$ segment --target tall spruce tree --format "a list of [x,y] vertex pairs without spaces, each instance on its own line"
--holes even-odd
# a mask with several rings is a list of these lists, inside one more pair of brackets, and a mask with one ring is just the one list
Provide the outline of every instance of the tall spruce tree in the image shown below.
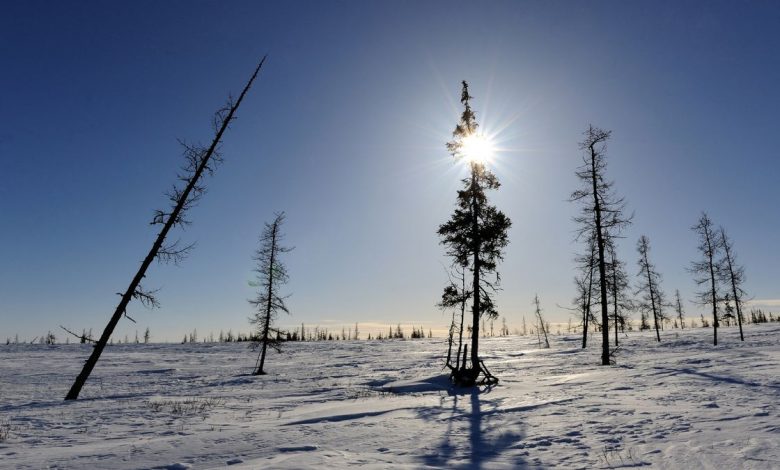
[[584,134],[584,139],[580,144],[580,148],[583,152],[583,164],[576,170],[576,175],[581,181],[581,188],[572,193],[570,200],[580,202],[582,206],[581,214],[573,219],[579,224],[578,237],[593,236],[596,246],[596,265],[598,269],[599,299],[601,306],[601,320],[602,344],[601,365],[610,365],[609,333],[608,290],[606,251],[607,240],[616,236],[631,221],[631,217],[626,217],[623,213],[625,206],[624,199],[615,195],[613,187],[614,183],[606,179],[606,171],[607,165],[606,156],[607,142],[611,136],[611,132],[590,125]]
[[[478,152],[485,150],[485,137],[479,133],[475,115],[471,107],[467,81],[462,81],[461,103],[465,106],[460,119],[453,133],[453,140],[447,143],[447,148],[452,156],[468,165],[470,175],[462,180],[463,188],[457,192],[456,208],[450,219],[439,227],[438,233],[447,253],[453,260],[453,264],[471,272],[471,288],[472,302],[470,368],[463,362],[459,369],[452,370],[451,377],[454,383],[465,386],[470,386],[480,383],[494,383],[498,380],[490,374],[479,356],[480,319],[484,317],[496,318],[498,314],[493,301],[492,294],[501,282],[496,266],[503,258],[503,251],[508,243],[508,230],[511,225],[510,219],[487,200],[486,191],[499,189],[500,184],[497,178],[487,167]],[[477,381],[481,373],[483,378]]]
[[289,278],[285,264],[282,261],[281,256],[293,248],[282,246],[284,236],[280,229],[285,219],[284,212],[276,213],[273,222],[265,224],[254,259],[257,263],[255,270],[257,276],[256,281],[251,284],[258,288],[257,296],[248,302],[256,310],[250,320],[255,329],[254,336],[258,339],[253,342],[253,348],[259,348],[260,352],[252,375],[260,375],[265,374],[264,367],[266,352],[269,346],[279,352],[282,332],[272,325],[279,311],[290,314],[285,304],[286,297],[280,295],[280,287],[287,283]]

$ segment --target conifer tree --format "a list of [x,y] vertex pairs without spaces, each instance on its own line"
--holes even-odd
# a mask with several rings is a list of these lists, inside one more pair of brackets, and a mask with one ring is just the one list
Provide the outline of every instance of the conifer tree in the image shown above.
[[629,296],[629,289],[630,285],[628,275],[626,271],[625,263],[618,258],[614,240],[609,239],[607,245],[607,251],[609,256],[609,260],[607,264],[608,290],[611,300],[613,310],[614,336],[616,348],[619,344],[618,331],[625,331],[628,320],[626,312],[635,308],[633,300]]
[[593,237],[595,244],[595,258],[598,275],[599,299],[601,306],[600,324],[602,335],[602,344],[601,365],[610,365],[608,294],[606,247],[609,239],[617,236],[620,231],[631,222],[631,218],[623,215],[625,204],[623,198],[616,196],[613,187],[614,183],[606,179],[606,144],[612,132],[591,126],[584,132],[585,138],[580,144],[580,148],[583,152],[583,163],[576,172],[576,176],[581,180],[582,187],[572,193],[570,200],[582,203],[582,213],[573,219],[579,224],[578,237]]
[[680,328],[683,329],[685,328],[684,311],[680,294],[679,289],[677,289],[675,293],[675,309],[679,322]]
[[699,237],[698,249],[702,256],[701,260],[692,262],[689,270],[694,276],[695,282],[702,288],[697,294],[699,304],[712,307],[713,340],[715,346],[718,342],[717,331],[719,325],[718,311],[719,293],[718,278],[717,274],[719,269],[718,258],[722,248],[722,241],[715,230],[712,221],[704,211],[697,224],[691,228]]
[[280,340],[281,332],[273,326],[274,321],[278,312],[290,313],[284,302],[286,298],[280,295],[280,288],[288,282],[289,278],[286,267],[281,258],[283,254],[289,252],[293,248],[282,246],[284,236],[280,229],[285,219],[284,212],[276,213],[273,222],[266,224],[260,237],[259,246],[253,259],[257,262],[255,272],[257,276],[256,281],[251,284],[258,289],[257,296],[249,302],[255,311],[249,322],[255,327],[255,335],[258,340],[253,342],[253,348],[261,350],[252,375],[260,375],[265,374],[264,365],[268,346],[279,352],[280,348]]
[[479,353],[480,321],[483,317],[494,318],[498,315],[491,295],[501,282],[496,266],[503,258],[503,251],[508,243],[508,230],[511,225],[509,218],[488,201],[486,191],[499,189],[500,184],[497,178],[489,169],[478,153],[485,151],[485,137],[479,132],[474,112],[471,108],[468,84],[463,80],[462,85],[461,102],[465,108],[453,133],[453,140],[447,143],[447,150],[458,160],[468,164],[470,175],[462,180],[463,188],[457,192],[456,208],[450,219],[439,227],[438,234],[454,264],[471,271],[471,335],[470,368],[462,363],[460,369],[452,371],[452,380],[457,384],[467,386],[475,385],[480,374],[484,377],[479,383],[494,383],[498,380],[491,375],[480,359]]
[[719,235],[723,250],[723,254],[719,264],[721,268],[719,273],[721,281],[727,285],[730,289],[730,293],[735,305],[736,317],[739,328],[741,341],[744,341],[744,335],[742,325],[744,321],[742,312],[743,300],[746,294],[742,286],[745,280],[744,267],[737,264],[736,259],[736,254],[733,247],[733,243],[727,235],[722,225],[719,229]]
[[[639,301],[639,309],[645,314],[652,313],[653,317],[653,324],[656,332],[657,339],[660,343],[660,325],[666,317],[663,311],[666,304],[665,297],[660,285],[662,279],[660,273],[657,272],[655,267],[649,259],[649,255],[650,247],[648,238],[643,235],[638,239],[637,250],[639,254],[638,264],[640,269],[638,274],[639,278],[639,285],[637,290],[637,294],[642,296]],[[643,328],[646,321],[646,315],[643,319]]]

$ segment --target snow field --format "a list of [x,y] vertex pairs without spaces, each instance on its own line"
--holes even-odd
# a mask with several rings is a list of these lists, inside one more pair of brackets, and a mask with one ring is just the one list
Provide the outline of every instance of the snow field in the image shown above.
[[777,411],[780,394],[780,324],[747,325],[745,343],[740,342],[736,328],[719,329],[720,345],[713,347],[710,329],[664,331],[661,344],[647,331],[622,336],[616,366],[599,367],[599,338],[592,337],[589,349],[581,350],[579,336],[551,336],[552,349],[538,349],[535,337],[486,338],[481,344],[485,362],[501,382],[490,390],[450,389],[442,365],[447,343],[443,340],[373,341],[290,343],[282,354],[269,354],[266,376],[249,376],[255,357],[245,343],[120,345],[108,347],[77,402],[62,401],[89,350],[90,345],[0,345],[0,428],[9,434],[0,443],[0,468],[192,469],[309,468],[618,468],[643,466],[693,469],[780,468],[780,424]]

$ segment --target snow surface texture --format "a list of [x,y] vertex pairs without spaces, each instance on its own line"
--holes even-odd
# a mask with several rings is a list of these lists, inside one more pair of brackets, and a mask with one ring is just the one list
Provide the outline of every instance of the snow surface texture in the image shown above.
[[367,468],[605,468],[638,467],[698,469],[780,468],[780,325],[749,325],[742,344],[735,328],[722,328],[719,347],[711,345],[711,329],[665,331],[659,345],[649,332],[622,336],[617,366],[599,367],[599,341],[582,351],[578,336],[552,336],[552,349],[538,349],[535,336],[484,339],[485,363],[502,382],[490,390],[451,390],[442,369],[443,340],[328,342],[287,344],[285,353],[269,355],[266,376],[248,376],[256,358],[244,344],[127,345],[108,347],[77,402],[62,400],[89,351],[90,345],[0,345],[0,467],[26,469],[52,468],[95,469],[134,468],[182,469],[217,468]]

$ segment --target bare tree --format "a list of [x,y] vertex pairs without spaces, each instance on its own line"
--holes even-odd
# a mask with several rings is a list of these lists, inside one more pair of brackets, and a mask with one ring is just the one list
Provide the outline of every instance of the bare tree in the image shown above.
[[256,311],[249,321],[255,326],[255,336],[259,339],[253,343],[253,348],[259,348],[260,352],[253,375],[265,375],[264,364],[268,346],[280,352],[280,345],[281,331],[272,326],[278,312],[290,313],[284,302],[285,298],[279,294],[281,286],[287,283],[289,278],[286,267],[281,259],[281,255],[293,249],[282,245],[284,237],[280,229],[285,219],[284,212],[276,213],[272,223],[266,223],[259,242],[259,247],[253,258],[257,263],[255,270],[258,279],[251,284],[258,288],[257,296],[249,302]]
[[215,135],[209,147],[200,147],[184,144],[186,162],[183,175],[179,175],[180,186],[175,186],[168,194],[171,204],[171,210],[157,210],[151,223],[162,225],[153,245],[124,293],[110,320],[81,371],[66,396],[65,400],[73,400],[77,399],[83,386],[90,375],[121,317],[126,314],[128,304],[134,299],[146,306],[153,307],[159,305],[152,291],[145,290],[140,284],[153,260],[177,263],[184,258],[193,245],[181,246],[176,242],[165,245],[168,233],[175,226],[180,226],[190,224],[185,215],[189,208],[193,207],[206,191],[201,181],[203,175],[213,173],[215,167],[221,160],[218,150],[223,134],[234,118],[234,115],[257,76],[265,60],[264,56],[254,71],[237,100],[229,100],[226,106],[217,112],[213,120]]
[[438,232],[442,244],[447,247],[447,254],[453,258],[456,265],[469,268],[472,274],[471,367],[453,371],[452,378],[455,383],[465,386],[475,385],[480,374],[484,377],[479,383],[496,383],[497,379],[489,372],[479,356],[479,322],[482,317],[494,318],[498,315],[491,294],[500,286],[500,277],[496,267],[503,258],[503,251],[508,243],[508,230],[511,225],[509,218],[488,201],[486,191],[498,189],[500,184],[496,176],[474,154],[477,149],[484,148],[484,137],[479,133],[474,113],[470,106],[471,97],[468,91],[468,83],[462,81],[461,102],[464,107],[460,121],[453,132],[453,140],[447,143],[447,149],[456,159],[465,161],[469,165],[470,176],[462,180],[463,188],[458,191],[456,208],[450,219],[439,227]]
[[578,168],[576,174],[583,186],[572,193],[570,200],[582,202],[582,214],[573,219],[580,225],[578,236],[593,236],[596,243],[597,262],[600,292],[601,314],[602,348],[601,365],[610,365],[609,332],[609,321],[606,268],[606,244],[608,238],[617,236],[617,233],[630,223],[631,217],[625,217],[623,213],[625,206],[623,198],[617,197],[614,191],[613,182],[606,180],[606,143],[610,137],[611,131],[603,130],[590,125],[584,134],[586,138],[579,144],[583,152],[583,165]]
[[695,276],[694,280],[702,289],[697,294],[699,305],[712,305],[714,345],[718,343],[717,330],[719,326],[718,307],[718,256],[722,248],[722,241],[714,228],[711,220],[704,211],[697,224],[691,228],[699,237],[698,249],[702,256],[702,260],[693,262],[688,270]]
[[742,325],[744,321],[742,310],[743,302],[746,293],[742,287],[745,279],[744,267],[736,263],[736,254],[733,247],[733,243],[727,235],[722,225],[719,229],[719,234],[723,250],[723,256],[719,263],[722,268],[719,273],[722,281],[731,287],[731,293],[735,306],[737,320],[739,327],[741,341],[744,341],[744,337]]
[[[535,314],[537,321],[537,335],[539,336],[540,330],[544,337],[545,348],[550,348],[547,329],[542,315],[542,311],[540,306],[540,302],[537,294],[536,293],[533,303],[535,306]],[[541,348],[541,340],[539,340],[540,346]]]
[[679,289],[677,289],[675,293],[675,308],[681,329],[685,329],[684,311],[680,294]]
[[647,237],[643,235],[639,238],[637,246],[639,257],[638,263],[639,267],[639,285],[636,293],[641,296],[638,306],[641,311],[647,313],[652,313],[658,342],[660,342],[660,325],[666,317],[663,311],[666,302],[662,291],[660,285],[662,279],[660,273],[657,272],[654,265],[650,262],[648,254],[650,250],[649,241]]
[[586,254],[575,257],[580,273],[574,279],[577,290],[577,296],[574,300],[575,307],[570,310],[579,310],[581,315],[582,335],[582,348],[585,349],[587,345],[588,332],[592,321],[596,323],[592,311],[594,287],[596,283],[594,281],[596,261],[596,246],[595,239],[592,235],[585,237],[588,250]]
[[[443,310],[451,309],[452,315],[448,344],[448,352],[446,365],[452,371],[458,371],[465,367],[465,361],[461,362],[466,305],[471,296],[471,291],[467,289],[465,268],[455,266],[454,269],[458,277],[458,283],[455,282],[452,274],[448,272],[449,279],[449,283],[445,288],[440,303],[436,305]],[[454,338],[456,329],[458,330],[458,344],[454,366],[452,359],[452,349],[456,338]],[[456,312],[459,310],[460,316],[459,321],[456,327]]]
[[613,239],[609,239],[607,245],[607,250],[609,257],[609,262],[607,263],[608,277],[608,291],[611,295],[612,299],[615,347],[619,346],[618,331],[625,331],[628,318],[626,312],[634,308],[634,304],[628,293],[630,285],[624,262],[617,257],[615,244]]

